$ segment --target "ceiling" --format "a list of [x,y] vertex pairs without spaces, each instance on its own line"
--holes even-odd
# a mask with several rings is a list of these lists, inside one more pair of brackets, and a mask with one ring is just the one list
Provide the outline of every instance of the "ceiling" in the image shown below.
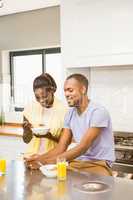
[[18,0],[0,0],[0,3],[3,3],[3,7],[1,8],[0,9],[0,16],[7,15],[11,14],[16,13],[32,10],[48,7],[53,6],[59,5],[60,4],[60,0],[20,0],[22,1]]

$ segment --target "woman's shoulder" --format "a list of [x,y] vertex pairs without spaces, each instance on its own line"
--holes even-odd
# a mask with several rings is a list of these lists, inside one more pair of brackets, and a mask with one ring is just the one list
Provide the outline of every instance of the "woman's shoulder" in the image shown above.
[[68,108],[63,101],[62,101],[57,98],[55,98],[54,101],[54,106],[53,104],[54,109],[62,112],[64,111],[66,113],[68,109]]
[[27,112],[32,110],[32,111],[40,108],[40,104],[37,102],[33,100],[29,102],[29,104],[28,102],[24,108],[24,112],[26,112],[27,110]]

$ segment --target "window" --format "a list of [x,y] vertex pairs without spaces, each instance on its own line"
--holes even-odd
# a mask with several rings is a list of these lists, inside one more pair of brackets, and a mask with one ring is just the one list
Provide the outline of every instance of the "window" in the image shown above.
[[54,53],[50,52],[52,53],[46,53],[46,72],[50,74],[55,79],[57,86],[57,90],[55,95],[60,99],[64,100],[63,98],[64,94],[63,90],[64,78],[63,79],[64,75],[64,70],[62,66],[61,59],[61,53]]
[[[34,98],[33,87],[32,88],[34,78],[44,72],[50,73],[55,79],[57,86],[61,87],[60,85],[60,81],[62,74],[61,57],[60,48],[51,48],[53,49],[48,49],[34,50],[26,51],[10,52],[10,62],[11,82],[11,98],[15,106],[15,111],[19,111],[23,110],[24,106]],[[58,88],[57,93],[58,96],[61,96],[61,88]]]

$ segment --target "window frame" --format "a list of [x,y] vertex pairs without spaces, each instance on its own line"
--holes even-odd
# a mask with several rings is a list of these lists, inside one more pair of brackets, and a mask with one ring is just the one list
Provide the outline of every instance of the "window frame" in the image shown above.
[[[33,55],[37,55],[41,54],[42,56],[42,73],[45,73],[46,71],[46,54],[59,53],[61,53],[61,48],[59,47],[54,47],[56,48],[52,47],[54,48],[38,49],[31,50],[15,51],[10,51],[9,54],[10,70],[10,98],[12,98],[14,102],[15,98],[14,87],[14,67],[13,58],[17,56]],[[23,111],[24,108],[22,107],[16,107],[15,105],[14,109],[17,113],[19,111]]]

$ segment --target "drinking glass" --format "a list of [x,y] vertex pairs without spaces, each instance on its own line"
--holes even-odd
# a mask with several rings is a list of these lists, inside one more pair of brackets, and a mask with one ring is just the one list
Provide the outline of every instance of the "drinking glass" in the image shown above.
[[57,176],[58,180],[66,180],[67,171],[66,166],[67,166],[66,161],[66,159],[64,158],[59,158],[58,156],[57,161]]
[[6,160],[4,159],[0,159],[0,174],[4,175],[6,172]]

